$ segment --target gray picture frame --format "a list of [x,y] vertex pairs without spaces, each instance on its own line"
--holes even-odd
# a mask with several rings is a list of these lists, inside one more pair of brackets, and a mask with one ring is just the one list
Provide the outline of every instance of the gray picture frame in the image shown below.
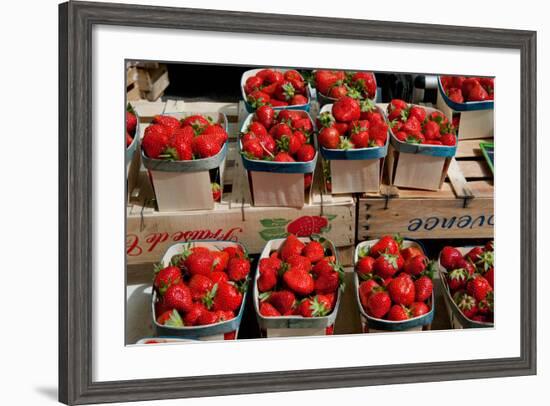
[[[526,375],[536,374],[536,32],[514,30],[313,17],[99,3],[71,2],[59,5],[59,401],[68,404],[80,404],[239,394],[434,381]],[[144,380],[97,382],[92,380],[92,201],[92,27],[96,24],[122,26],[234,32],[345,39],[517,49],[521,55],[521,246],[519,251],[521,255],[521,353],[519,357],[495,359],[325,369]]]

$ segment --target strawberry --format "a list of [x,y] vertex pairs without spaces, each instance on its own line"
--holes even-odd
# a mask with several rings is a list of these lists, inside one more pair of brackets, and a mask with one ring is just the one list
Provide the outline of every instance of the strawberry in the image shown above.
[[388,132],[388,126],[385,122],[381,121],[383,122],[376,122],[370,125],[369,132],[369,136],[371,140],[376,140],[383,145],[386,143],[387,136]]
[[332,264],[331,270],[322,270],[315,281],[315,291],[317,294],[334,293],[339,287],[342,282],[344,277],[342,268],[336,264]]
[[184,325],[183,321],[177,310],[173,309],[165,312],[158,316],[156,320],[158,324],[167,326],[172,327],[183,327]]
[[259,122],[267,129],[271,128],[274,122],[275,118],[275,112],[273,108],[270,106],[266,105],[264,106],[260,106],[256,111],[256,117]]
[[476,274],[476,269],[474,265],[468,260],[462,257],[461,257],[459,258],[458,258],[455,264],[456,269],[457,268],[461,268],[465,270],[467,276],[472,276],[475,272]]
[[137,118],[132,112],[128,111],[126,111],[126,130],[130,135],[134,135],[137,125]]
[[419,123],[423,123],[425,119],[427,114],[425,109],[419,106],[411,106],[410,110],[409,111],[409,118],[413,118],[413,117],[417,119]]
[[196,325],[203,312],[208,311],[202,303],[193,303],[191,307],[186,313],[184,317],[184,322],[186,326],[191,326]]
[[268,135],[268,132],[265,126],[261,123],[257,121],[253,121],[249,126],[248,128],[248,132],[252,133],[259,137],[259,136],[263,136]]
[[340,142],[340,134],[336,128],[332,127],[324,127],[319,133],[318,138],[319,142],[324,148],[333,149],[337,149]]
[[192,296],[193,300],[197,301],[201,301],[209,291],[213,288],[214,284],[210,278],[206,276],[199,274],[195,274],[189,279],[188,286]]
[[288,232],[295,235],[299,237],[310,236],[313,234],[318,234],[322,233],[324,229],[328,226],[328,221],[326,217],[320,216],[301,216],[290,223],[287,227]]
[[193,153],[197,156],[201,158],[206,158],[211,157],[219,153],[221,149],[221,145],[217,142],[217,137],[211,134],[207,134],[203,133],[193,139],[192,145]]
[[266,151],[266,149],[269,154],[274,154],[276,150],[276,143],[274,139],[268,134],[266,136],[262,135],[258,136],[258,140],[260,141],[261,147],[262,145],[264,151]]
[[393,237],[389,236],[384,236],[370,248],[369,255],[376,259],[380,254],[385,253],[391,254],[393,255],[397,255],[399,251],[399,244]]
[[283,274],[283,279],[287,287],[296,293],[303,296],[310,295],[308,294],[312,293],[315,287],[315,283],[313,279],[310,274],[297,268],[291,268]]
[[280,151],[285,151],[292,155],[296,154],[300,148],[302,144],[301,139],[293,134],[288,135],[284,135],[276,141],[276,143]]
[[398,256],[396,255],[388,254],[384,253],[377,257],[373,263],[373,267],[374,273],[384,279],[391,277],[397,272],[398,268],[397,260]]
[[328,95],[333,98],[338,99],[348,95],[348,88],[343,83],[337,82],[336,81],[335,85],[330,88],[329,93]]
[[355,148],[365,148],[369,147],[369,142],[370,140],[368,131],[360,131],[362,132],[357,132],[352,134],[350,138],[351,143],[353,144]]
[[175,284],[178,284],[182,282],[182,277],[181,272],[179,268],[175,266],[168,266],[156,272],[153,284],[154,288],[162,295],[164,294],[169,287]]
[[392,99],[388,105],[387,108],[387,112],[391,112],[397,109],[400,110],[407,110],[408,108],[408,104],[404,101],[400,99]]
[[304,190],[307,191],[310,187],[312,183],[313,178],[313,174],[311,173],[306,173],[308,174],[304,174]]
[[356,72],[351,78],[351,84],[360,89],[364,91],[365,95],[370,99],[374,99],[376,91],[376,82],[374,76],[371,72]]
[[133,139],[127,131],[125,135],[126,137],[126,147],[128,147],[133,141]]
[[330,89],[339,79],[337,75],[333,71],[325,70],[319,70],[315,72],[315,83],[318,90],[323,94],[328,95]]
[[487,91],[478,83],[479,84],[474,85],[469,91],[467,99],[469,100],[467,101],[483,101],[488,99],[489,95]]
[[229,246],[223,249],[223,251],[227,253],[229,257],[229,259],[236,257],[241,258],[246,258],[246,255],[244,251],[242,246],[238,245],[232,245],[234,246]]
[[467,293],[472,296],[478,301],[485,299],[488,293],[492,291],[491,285],[489,283],[483,276],[477,275],[470,280],[467,284]]
[[305,246],[302,253],[305,257],[309,259],[311,263],[315,263],[321,260],[324,256],[324,248],[322,244],[317,241],[313,240],[308,243]]
[[494,268],[492,267],[490,267],[484,276],[488,282],[490,286],[494,289]]
[[421,316],[430,312],[430,308],[427,304],[422,301],[417,301],[412,303],[409,307],[410,312],[412,318]]
[[162,125],[170,129],[172,133],[175,129],[180,128],[180,124],[179,120],[174,117],[166,115],[155,115],[152,121],[153,124]]
[[201,115],[192,115],[183,119],[181,123],[181,127],[190,126],[195,131],[198,133],[200,132],[208,126],[210,125],[210,123],[206,118]]
[[164,152],[168,145],[171,135],[171,130],[167,127],[157,124],[153,124],[155,125],[150,125],[145,129],[144,136],[142,140],[142,147],[146,156],[153,159],[158,159],[160,155]]
[[278,152],[274,159],[272,159],[276,162],[296,162],[294,158],[287,152]]
[[212,308],[216,311],[220,310],[227,311],[234,311],[239,308],[242,302],[243,297],[241,293],[239,292],[235,286],[229,283],[222,283],[218,285],[216,294],[213,300],[213,304]]
[[421,274],[426,269],[428,261],[427,257],[421,254],[408,259],[404,264],[403,271],[413,276],[417,276]]
[[205,325],[214,324],[218,322],[219,321],[218,316],[215,312],[207,310],[204,310],[200,315],[197,320],[197,324],[200,325]]
[[202,251],[193,251],[186,259],[184,264],[188,271],[191,275],[200,274],[207,276],[210,276],[214,265],[214,257],[210,251]]
[[166,305],[170,308],[172,308],[182,312],[185,312],[189,310],[192,304],[192,296],[191,292],[187,286],[182,283],[174,285],[171,285],[166,291],[163,299]]
[[462,268],[456,268],[447,274],[447,279],[450,291],[454,291],[465,288],[467,283],[467,272]]
[[373,274],[374,270],[374,265],[375,259],[369,256],[365,256],[361,258],[357,262],[356,266],[356,270],[360,278],[370,277]]
[[274,125],[273,125],[269,131],[270,135],[276,140],[280,140],[283,136],[285,136],[289,137],[293,135],[293,132],[290,126],[284,122],[280,122]]
[[433,282],[431,278],[425,275],[419,278],[414,282],[415,290],[415,302],[423,302],[431,298],[433,290]]
[[382,318],[387,314],[390,309],[391,305],[391,300],[389,295],[387,291],[382,288],[374,287],[371,292],[367,299],[367,305],[365,310],[369,316],[376,318]]
[[415,285],[411,278],[406,274],[402,274],[395,278],[391,282],[388,287],[388,291],[393,303],[407,306],[411,304],[415,301],[416,290],[415,289]]
[[417,118],[415,117],[409,117],[405,123],[403,125],[401,129],[404,132],[410,135],[416,135],[420,133],[421,131],[421,125]]
[[290,234],[285,240],[281,246],[279,250],[281,257],[282,261],[287,261],[291,257],[296,255],[301,256],[302,252],[305,247],[305,244],[297,238],[295,234]]
[[282,101],[272,98],[269,102],[271,106],[276,107],[281,107],[290,105],[285,101]]
[[304,299],[300,304],[298,308],[299,313],[304,317],[323,317],[327,315],[330,311],[330,303],[326,298],[321,295],[317,295],[316,297]]
[[380,286],[374,279],[370,279],[360,283],[358,290],[360,301],[362,305],[366,310],[367,306],[368,300],[369,295],[373,292],[373,289],[378,287]]
[[401,321],[408,320],[411,316],[411,312],[406,307],[402,305],[394,304],[390,309],[387,315],[387,319],[391,321]]
[[453,296],[453,300],[454,300],[458,307],[465,317],[470,319],[478,313],[477,300],[473,297],[464,292],[460,291]]
[[265,156],[265,151],[259,139],[256,138],[252,139],[248,139],[247,141],[243,141],[242,145],[243,153],[247,158],[252,159],[261,159]]
[[247,259],[241,258],[230,258],[227,268],[227,273],[230,280],[235,281],[241,281],[246,279],[250,271],[250,263]]
[[227,273],[226,273],[222,271],[214,271],[210,274],[210,278],[214,284],[215,283],[228,282],[229,280]]
[[297,268],[306,272],[310,272],[312,267],[311,261],[306,257],[301,255],[294,255],[287,259],[286,263],[291,267]]
[[213,258],[213,267],[212,271],[215,272],[221,272],[225,271],[230,258],[228,253],[225,251],[210,251],[210,254]]
[[212,196],[214,201],[216,202],[220,202],[222,193],[220,186],[218,183],[213,182],[212,184],[211,182]]
[[332,113],[334,117],[337,121],[344,122],[349,122],[360,119],[361,111],[360,105],[358,101],[350,97],[347,96],[340,99],[333,104],[332,109]]
[[464,258],[469,260],[473,263],[475,264],[477,262],[481,259],[481,255],[484,253],[484,249],[481,247],[474,247],[464,255]]
[[259,309],[260,314],[265,317],[277,317],[281,316],[281,314],[274,306],[267,302],[263,301],[264,302],[260,302]]
[[322,273],[326,271],[328,272],[329,271],[333,270],[334,266],[335,258],[333,257],[324,257],[315,264],[311,270],[311,273],[316,277],[317,277]]
[[417,247],[411,246],[413,247],[408,247],[401,250],[400,253],[402,255],[403,259],[405,262],[411,258],[418,255],[423,255],[423,254],[422,250]]
[[315,158],[316,152],[314,147],[310,144],[305,144],[301,145],[296,153],[296,157],[298,161],[303,162],[307,162],[311,161]]
[[230,311],[227,311],[219,310],[215,312],[218,320],[218,322],[227,321],[233,319],[235,316],[234,312]]
[[308,99],[307,97],[303,95],[298,94],[293,96],[292,97],[289,102],[290,105],[301,105],[306,104],[308,103]]
[[434,111],[428,115],[428,120],[433,121],[442,126],[447,125],[448,121],[447,117],[442,113],[438,111]]
[[228,138],[228,134],[222,126],[218,124],[214,124],[207,127],[202,133],[202,136],[207,135],[211,136],[214,140],[216,142],[221,146],[226,142]]
[[440,131],[440,127],[436,122],[432,121],[428,121],[424,124],[423,131],[424,135],[426,139],[433,140],[440,139],[441,137]]
[[291,314],[296,304],[296,299],[295,295],[291,291],[285,290],[277,291],[271,293],[268,298],[268,302],[274,306],[280,314],[284,315]]
[[261,77],[257,76],[250,76],[245,82],[244,89],[246,94],[248,94],[255,90],[260,90],[263,83],[263,79]]
[[443,267],[448,270],[456,269],[457,260],[462,258],[462,255],[458,249],[451,247],[447,246],[442,249],[440,256],[440,262]]
[[470,317],[471,320],[477,322],[483,323],[487,323],[489,320],[487,316],[483,314],[477,314],[472,317]]
[[266,93],[262,91],[258,90],[254,90],[248,95],[247,100],[253,108],[257,108],[267,104],[269,103],[271,99],[269,95]]
[[477,78],[465,78],[462,82],[461,88],[462,92],[463,95],[466,100],[470,100],[470,92],[472,88],[479,85],[479,82]]
[[[264,292],[268,291],[272,289],[276,286],[277,282],[277,277],[278,273],[277,269],[270,267],[262,267],[261,260],[260,261],[260,268],[259,272],[260,274],[257,281],[258,292]],[[268,258],[263,258],[266,259]]]
[[464,102],[464,98],[461,89],[456,88],[452,88],[446,91],[448,98],[456,103],[462,103]]

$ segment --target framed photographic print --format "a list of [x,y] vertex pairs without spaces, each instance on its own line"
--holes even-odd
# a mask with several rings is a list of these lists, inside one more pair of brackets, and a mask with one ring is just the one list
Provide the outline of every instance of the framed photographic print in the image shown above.
[[60,271],[59,398],[68,404],[147,400],[536,374],[536,32],[526,31],[98,3],[70,2],[60,5],[60,143]]

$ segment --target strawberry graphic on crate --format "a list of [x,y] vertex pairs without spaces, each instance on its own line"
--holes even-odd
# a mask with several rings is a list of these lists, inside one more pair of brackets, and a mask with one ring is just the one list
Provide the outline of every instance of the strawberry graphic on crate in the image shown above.
[[324,216],[302,216],[293,220],[282,218],[262,219],[260,222],[264,228],[259,233],[263,240],[267,241],[279,238],[284,238],[290,234],[293,234],[299,237],[318,237],[322,234],[328,233],[331,228],[330,222],[336,218],[336,215],[328,215]]

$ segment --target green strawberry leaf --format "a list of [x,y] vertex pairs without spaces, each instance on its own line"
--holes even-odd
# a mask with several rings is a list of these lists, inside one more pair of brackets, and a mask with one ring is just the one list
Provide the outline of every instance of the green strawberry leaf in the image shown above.
[[268,241],[274,239],[281,238],[285,238],[288,234],[285,229],[286,228],[280,227],[276,227],[274,228],[268,228],[260,231],[260,235],[264,241]]
[[171,314],[169,319],[164,323],[165,326],[174,327],[183,327],[184,325],[183,321],[177,310],[174,309]]
[[274,218],[272,219],[261,219],[260,222],[261,223],[263,227],[269,228],[278,227],[283,227],[289,223],[291,221],[283,218]]
[[331,221],[337,218],[337,215],[333,214],[330,214],[325,216],[329,221]]

